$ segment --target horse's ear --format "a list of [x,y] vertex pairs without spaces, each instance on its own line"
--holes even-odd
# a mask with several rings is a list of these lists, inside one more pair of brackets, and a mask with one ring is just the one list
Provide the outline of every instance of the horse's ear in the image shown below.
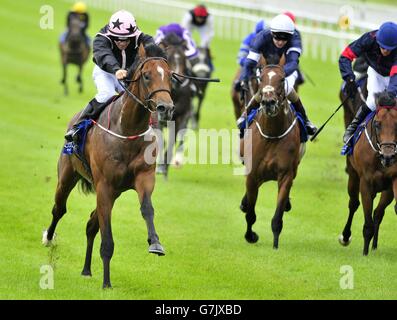
[[138,54],[141,58],[145,58],[146,56],[146,52],[144,47],[142,43],[141,43],[139,47]]
[[286,62],[286,58],[285,54],[283,54],[280,59],[279,64],[280,66],[284,66]]
[[260,58],[258,62],[258,65],[261,66],[267,65],[267,62],[264,56],[263,56],[261,53]]
[[166,45],[162,42],[161,41],[158,45],[161,49],[166,50]]

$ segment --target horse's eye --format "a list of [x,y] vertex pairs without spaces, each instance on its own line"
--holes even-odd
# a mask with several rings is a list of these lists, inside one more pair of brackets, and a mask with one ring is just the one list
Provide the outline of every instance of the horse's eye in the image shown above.
[[144,72],[143,77],[145,81],[149,81],[150,79],[150,78],[149,74],[145,73]]
[[379,130],[381,127],[381,123],[377,121],[374,121],[374,126],[376,130]]

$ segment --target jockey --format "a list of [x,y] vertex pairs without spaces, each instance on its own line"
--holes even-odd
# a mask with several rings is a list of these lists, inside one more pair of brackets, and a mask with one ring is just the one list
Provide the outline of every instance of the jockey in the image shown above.
[[60,39],[60,41],[62,44],[66,42],[66,39],[68,35],[70,28],[71,20],[76,19],[80,20],[81,24],[81,31],[82,33],[85,37],[87,46],[90,47],[91,43],[91,39],[90,38],[86,33],[86,31],[89,25],[89,16],[87,12],[87,7],[85,3],[83,2],[76,2],[72,7],[67,16],[67,20],[66,27],[67,25],[67,30],[61,34]]
[[348,127],[343,137],[344,143],[348,143],[358,126],[370,112],[376,110],[375,98],[375,94],[387,90],[391,97],[396,98],[397,92],[397,24],[390,22],[386,22],[381,25],[379,29],[365,33],[358,39],[349,44],[342,53],[339,59],[339,67],[342,77],[345,82],[345,91],[350,97],[354,97],[358,90],[354,73],[352,69],[352,61],[359,56],[363,56],[368,64],[368,71],[367,86],[368,96],[366,102],[361,105],[352,122]]
[[210,67],[213,71],[213,67],[210,50],[210,42],[214,35],[214,23],[213,16],[209,14],[207,8],[203,5],[198,5],[193,9],[187,12],[184,16],[181,23],[182,27],[188,30],[192,36],[194,30],[198,31],[201,39],[200,46],[207,50],[207,54],[210,60]]
[[171,24],[163,26],[160,27],[157,31],[154,39],[156,44],[159,44],[168,34],[173,33],[177,35],[180,39],[185,41],[186,43],[186,47],[185,54],[186,56],[189,60],[196,57],[198,55],[198,51],[195,43],[190,34],[188,30],[184,28],[180,25],[176,23],[171,23]]
[[245,37],[240,46],[239,52],[237,58],[238,62],[241,67],[243,66],[247,56],[250,48],[256,35],[261,31],[266,29],[266,27],[265,20],[261,19],[262,20],[258,21],[255,27],[254,31],[247,36]]
[[[298,76],[297,70],[299,62],[299,57],[302,51],[301,40],[295,29],[294,22],[286,14],[281,14],[272,19],[269,29],[261,31],[255,38],[251,47],[248,55],[244,64],[240,78],[242,88],[247,88],[248,84],[248,80],[252,77],[253,71],[259,61],[261,53],[265,58],[274,55],[281,57],[284,53],[286,57],[286,62],[283,68],[286,75],[285,84],[285,90],[287,97],[293,104],[297,112],[300,112],[305,121],[306,128],[309,135],[313,135],[317,129],[310,121],[307,116],[303,105],[298,95],[293,87]],[[236,121],[239,127],[245,122],[246,113]]]
[[93,78],[98,92],[85,108],[74,126],[69,130],[65,136],[66,140],[71,141],[77,139],[78,123],[83,120],[89,117],[95,119],[107,104],[106,102],[117,93],[120,93],[123,89],[118,81],[126,78],[127,74],[127,70],[133,63],[138,52],[139,44],[145,45],[155,44],[152,37],[141,32],[137,26],[134,16],[129,12],[121,9],[112,15],[108,24],[101,29],[94,38],[93,47],[93,60],[95,64],[93,72]]

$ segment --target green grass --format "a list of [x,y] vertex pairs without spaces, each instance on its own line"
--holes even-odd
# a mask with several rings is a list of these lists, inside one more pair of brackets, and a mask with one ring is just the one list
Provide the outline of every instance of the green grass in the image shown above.
[[[244,189],[244,176],[233,176],[233,165],[188,165],[179,170],[172,169],[168,183],[159,176],[153,198],[156,215],[156,228],[167,253],[165,258],[147,254],[146,227],[140,213],[136,194],[132,190],[120,196],[114,208],[112,223],[115,246],[111,267],[113,290],[102,291],[102,264],[99,254],[100,236],[95,241],[91,280],[80,276],[85,254],[85,225],[96,201],[93,195],[87,197],[75,190],[70,196],[67,213],[57,227],[58,246],[52,250],[41,246],[41,233],[50,223],[56,177],[56,165],[67,123],[72,115],[86,104],[96,92],[90,75],[94,64],[89,62],[84,72],[85,92],[80,96],[73,81],[76,70],[72,67],[69,74],[71,96],[64,97],[59,82],[61,71],[56,39],[63,29],[64,15],[71,4],[48,1],[55,9],[55,30],[43,30],[39,28],[41,0],[19,2],[4,0],[0,13],[0,26],[7,31],[0,39],[0,58],[2,69],[0,80],[0,151],[0,280],[0,299],[397,299],[397,281],[395,277],[397,239],[394,232],[396,223],[394,211],[388,208],[381,228],[379,250],[362,257],[362,210],[358,210],[353,226],[353,241],[350,247],[343,248],[336,242],[347,217],[346,176],[344,172],[344,158],[339,155],[343,130],[341,112],[332,120],[315,143],[309,143],[292,190],[292,211],[285,215],[279,251],[273,250],[270,223],[275,207],[276,183],[267,183],[261,188],[257,208],[257,221],[253,228],[261,237],[254,246],[244,241],[245,217],[238,208]],[[215,39],[213,46],[217,76],[223,80],[220,84],[211,84],[203,111],[201,127],[206,128],[235,128],[229,92],[232,79],[236,70],[235,57],[239,43]],[[300,93],[313,121],[318,124],[323,123],[339,103],[337,96],[340,81],[337,65],[302,58],[302,68],[316,81],[316,87],[306,83]],[[42,290],[39,286],[41,265],[52,264],[55,269],[55,290]],[[351,265],[354,270],[354,290],[342,290],[339,285],[342,265]],[[109,12],[91,10],[92,24],[89,31],[92,36],[108,20]],[[152,35],[158,25],[140,19],[141,29]]]

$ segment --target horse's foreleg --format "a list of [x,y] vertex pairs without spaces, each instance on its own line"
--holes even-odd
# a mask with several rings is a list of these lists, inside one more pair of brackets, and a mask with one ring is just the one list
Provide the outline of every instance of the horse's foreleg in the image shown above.
[[248,175],[246,182],[246,194],[243,199],[240,208],[242,208],[242,211],[246,212],[247,232],[246,230],[245,239],[250,243],[254,243],[258,241],[259,237],[252,229],[252,225],[256,222],[256,218],[255,207],[257,199],[259,186],[255,179]]
[[151,199],[151,195],[154,189],[155,177],[154,171],[146,171],[138,174],[135,181],[135,188],[138,194],[139,199],[141,206],[140,210],[144,219],[146,223],[148,232],[148,236],[149,252],[157,254],[160,256],[165,255],[164,249],[160,243],[159,238],[156,232],[154,224],[154,209],[152,205]]
[[386,207],[391,203],[394,197],[392,190],[390,189],[391,190],[382,191],[380,200],[378,205],[374,211],[374,216],[373,214],[374,222],[374,236],[372,244],[372,248],[373,250],[377,249],[378,243],[379,228],[383,218],[385,211]]
[[289,201],[289,195],[293,180],[293,173],[285,176],[278,180],[278,192],[277,205],[276,210],[271,222],[272,231],[274,236],[273,247],[274,249],[278,249],[279,241],[279,237],[281,233],[283,226],[283,214]]
[[348,183],[349,205],[349,216],[343,231],[339,238],[339,243],[344,246],[350,245],[351,240],[351,228],[352,222],[354,215],[358,208],[360,204],[359,199],[359,191],[360,179],[356,172],[352,167],[348,158],[347,160],[347,171],[349,176],[348,179]]
[[87,244],[85,262],[84,267],[82,273],[82,275],[87,276],[91,276],[91,269],[92,253],[94,241],[95,237],[99,230],[99,222],[96,210],[94,210],[91,214],[88,222],[86,228]]
[[113,255],[114,249],[114,243],[112,235],[111,224],[111,213],[115,200],[118,196],[111,187],[103,183],[99,183],[96,185],[97,199],[97,206],[96,210],[98,217],[99,227],[101,234],[101,242],[100,253],[103,263],[103,269],[104,273],[103,280],[103,288],[111,288],[110,275],[110,261]]
[[79,65],[79,69],[77,77],[77,79],[76,79],[79,84],[79,93],[82,93],[83,91],[83,84],[81,74],[82,76],[82,71],[83,65],[81,65],[83,64]]
[[64,87],[64,95],[68,95],[68,91],[67,78],[67,65],[65,62],[63,65],[63,74],[62,83]]
[[374,234],[374,224],[372,216],[373,205],[373,201],[375,197],[376,193],[373,189],[372,186],[363,179],[361,179],[360,184],[360,191],[365,220],[363,228],[364,246],[363,251],[363,255],[368,255],[369,247],[370,242]]
[[67,199],[70,193],[75,186],[79,179],[78,174],[74,170],[68,156],[62,154],[58,166],[58,181],[56,189],[55,198],[55,202],[52,211],[52,215],[53,215],[51,224],[48,229],[44,232],[42,240],[43,244],[47,246],[51,244],[51,240],[53,240],[55,229],[59,221],[66,212],[66,205]]

